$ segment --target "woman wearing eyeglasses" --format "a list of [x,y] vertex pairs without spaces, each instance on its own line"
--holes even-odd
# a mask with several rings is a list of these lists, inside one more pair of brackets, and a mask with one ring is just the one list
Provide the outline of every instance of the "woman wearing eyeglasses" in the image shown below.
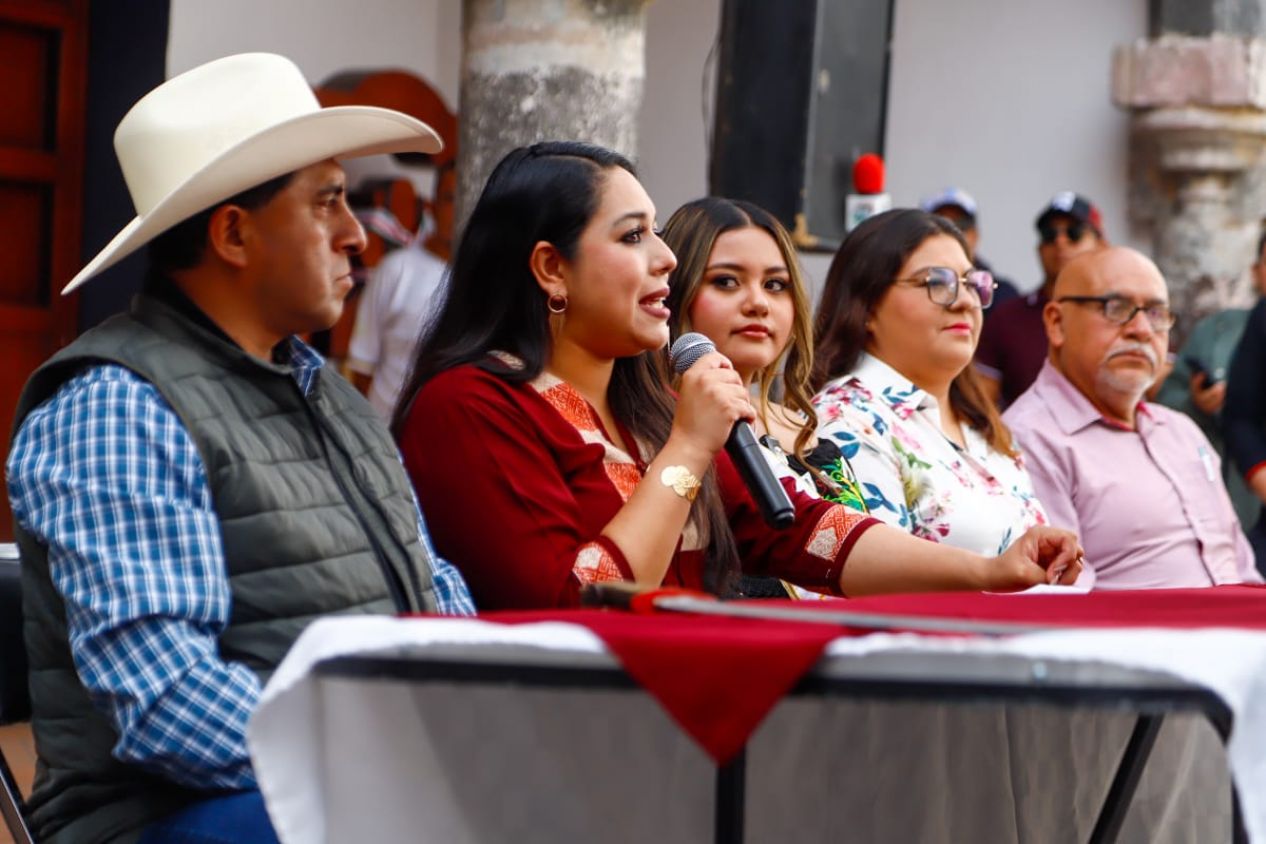
[[895,209],[867,219],[846,237],[830,266],[815,328],[814,404],[819,420],[819,436],[833,438],[854,467],[870,514],[921,537],[982,553],[997,554],[1027,529],[1047,521],[1010,434],[979,385],[970,365],[995,285],[988,272],[973,269],[964,239],[951,222],[917,209]]

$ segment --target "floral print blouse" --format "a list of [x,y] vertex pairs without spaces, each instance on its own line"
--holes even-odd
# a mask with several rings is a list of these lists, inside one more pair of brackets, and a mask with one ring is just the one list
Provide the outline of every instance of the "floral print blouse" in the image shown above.
[[924,538],[991,556],[1002,552],[1029,527],[1048,523],[1021,458],[1013,458],[993,450],[980,432],[963,424],[966,447],[960,447],[941,432],[937,401],[878,358],[864,354],[855,369],[844,377],[831,381],[812,399],[819,419],[818,437],[834,439],[857,476],[870,515]]

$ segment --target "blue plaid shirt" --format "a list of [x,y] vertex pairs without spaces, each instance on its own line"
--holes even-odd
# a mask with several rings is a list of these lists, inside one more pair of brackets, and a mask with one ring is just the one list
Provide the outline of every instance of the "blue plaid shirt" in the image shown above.
[[[229,622],[231,598],[217,519],[200,455],[178,417],[153,386],[123,367],[106,365],[85,369],[27,417],[13,443],[8,462],[8,488],[14,514],[23,528],[48,545],[51,578],[65,600],[71,650],[78,673],[96,706],[111,717],[121,737],[113,750],[119,760],[144,766],[182,784],[202,788],[247,788],[255,785],[245,740],[247,722],[262,689],[252,670],[219,658],[217,639]],[[440,613],[473,614],[473,601],[459,573],[434,553],[420,512],[418,534],[434,560],[433,579]],[[290,365],[305,395],[325,362],[319,353],[292,339]]]

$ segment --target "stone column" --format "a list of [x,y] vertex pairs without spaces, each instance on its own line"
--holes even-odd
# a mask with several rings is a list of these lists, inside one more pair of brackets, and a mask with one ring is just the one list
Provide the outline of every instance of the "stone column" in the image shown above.
[[584,140],[612,148],[631,157],[636,153],[638,119],[642,97],[645,62],[645,0],[463,0],[463,60],[460,97],[457,219],[460,228],[473,207],[490,171],[510,148],[543,140]]
[[1155,259],[1168,280],[1172,302],[1180,318],[1174,336],[1175,348],[1198,318],[1221,308],[1248,306],[1254,296],[1248,271],[1266,210],[1266,49],[1258,0],[1158,0],[1152,5],[1154,37],[1118,48],[1114,57],[1113,94],[1116,104],[1133,111],[1131,217],[1152,227]]

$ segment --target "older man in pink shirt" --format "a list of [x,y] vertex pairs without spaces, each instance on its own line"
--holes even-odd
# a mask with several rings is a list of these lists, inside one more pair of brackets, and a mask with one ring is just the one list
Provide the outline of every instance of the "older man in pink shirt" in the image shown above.
[[1076,258],[1061,272],[1043,315],[1051,352],[1034,384],[1003,414],[1023,451],[1035,488],[1052,524],[1078,532],[1087,559],[1079,584],[1110,588],[1196,587],[1230,583],[1263,582],[1221,479],[1219,456],[1189,417],[1141,399],[1163,362],[1173,321],[1164,280],[1155,264],[1133,249],[1109,248]]

